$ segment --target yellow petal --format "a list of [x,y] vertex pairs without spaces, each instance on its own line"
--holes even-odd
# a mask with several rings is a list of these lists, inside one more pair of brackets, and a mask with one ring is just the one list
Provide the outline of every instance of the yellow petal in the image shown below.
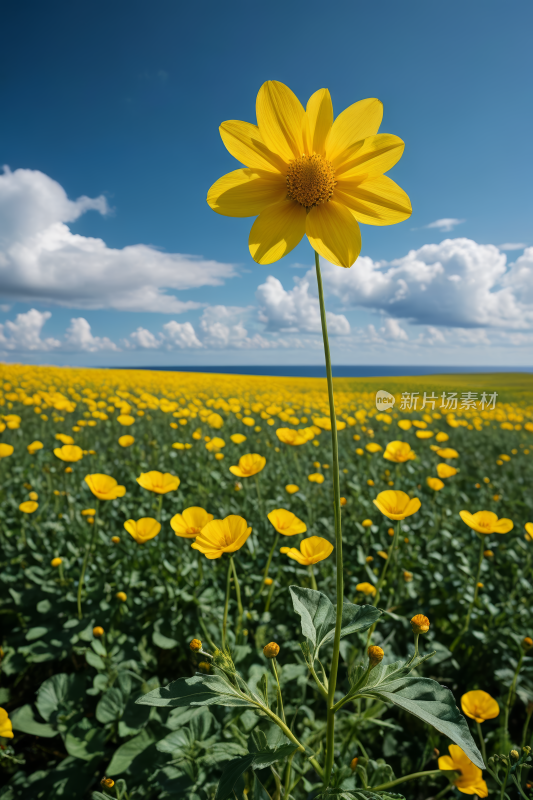
[[310,136],[309,145],[310,153],[325,154],[325,146],[326,140],[333,123],[333,107],[329,90],[325,89],[321,89],[314,93],[310,98],[306,107],[306,114]]
[[411,204],[408,196],[396,183],[386,176],[380,175],[360,182],[356,179],[340,181],[333,194],[333,198],[337,203],[341,203],[350,208],[359,222],[380,226],[398,223],[408,218],[412,212]]
[[302,155],[303,151],[303,120],[305,112],[299,100],[287,86],[277,81],[266,81],[259,90],[256,103],[256,111],[259,130],[267,147],[287,162]]
[[248,167],[273,172],[278,172],[284,170],[284,162],[279,156],[269,150],[265,143],[257,126],[247,122],[235,120],[231,120],[222,123],[219,129],[222,140],[228,151],[239,161]]
[[234,217],[246,217],[259,215],[264,208],[285,199],[287,193],[286,182],[281,174],[254,169],[239,169],[223,176],[208,190],[207,202],[213,210],[222,215]]
[[344,267],[350,267],[356,261],[361,249],[361,236],[359,226],[355,217],[349,209],[339,203],[331,201],[312,208],[307,217],[306,232],[312,247],[321,255],[333,264]]
[[355,144],[345,152],[342,164],[338,163],[336,169],[336,177],[339,183],[345,180],[356,178],[362,179],[383,174],[393,167],[401,157],[405,146],[401,138],[391,134],[377,134]]
[[301,240],[305,232],[306,220],[306,209],[290,199],[284,201],[268,207],[262,212],[252,226],[249,237],[249,249],[254,260],[260,264],[270,264],[280,259],[291,251]]
[[369,98],[357,102],[343,111],[334,122],[326,142],[326,156],[335,166],[338,158],[342,164],[344,151],[361,140],[377,134],[383,115],[383,104],[375,98]]

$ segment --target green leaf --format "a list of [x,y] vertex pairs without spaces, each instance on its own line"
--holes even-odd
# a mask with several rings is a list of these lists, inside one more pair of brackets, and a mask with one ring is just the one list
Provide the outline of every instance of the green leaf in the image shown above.
[[136,700],[137,704],[164,707],[170,707],[208,705],[241,706],[254,707],[253,703],[246,700],[229,683],[219,676],[215,675],[204,675],[190,678],[181,678],[165,687],[160,687],[144,695]]
[[14,729],[25,733],[40,736],[44,738],[51,738],[59,734],[50,724],[45,724],[38,722],[35,718],[31,705],[25,705],[10,713],[10,718]]
[[135,759],[155,741],[155,735],[150,731],[146,729],[135,737],[124,744],[116,750],[110,763],[106,770],[106,775],[111,777],[119,774],[127,770]]
[[122,693],[118,688],[111,688],[104,694],[98,703],[95,714],[97,720],[104,724],[112,722],[119,719],[123,713],[125,704]]
[[231,797],[234,787],[246,770],[250,768],[254,760],[255,754],[250,754],[234,760],[225,767],[218,785],[215,800],[226,800]]
[[69,711],[79,702],[83,695],[85,682],[83,677],[72,674],[60,673],[44,681],[40,687],[37,696],[36,705],[43,718],[54,723],[58,714]]
[[194,741],[194,737],[188,729],[184,728],[177,729],[179,730],[174,731],[158,742],[157,741],[156,747],[159,752],[168,753],[183,753],[190,748]]
[[165,636],[159,632],[154,630],[152,634],[152,641],[154,645],[160,648],[169,650],[174,648],[178,646],[178,641],[172,638]]
[[456,706],[454,697],[449,689],[428,678],[405,677],[398,680],[388,681],[370,690],[366,687],[361,693],[372,695],[398,706],[431,725],[454,742],[459,745],[474,764],[482,769],[485,768],[482,757],[471,735],[465,719]]
[[83,718],[68,730],[64,738],[66,751],[72,756],[81,759],[85,761],[89,761],[95,757],[103,755],[106,737],[106,733],[104,729],[95,725],[87,718]]

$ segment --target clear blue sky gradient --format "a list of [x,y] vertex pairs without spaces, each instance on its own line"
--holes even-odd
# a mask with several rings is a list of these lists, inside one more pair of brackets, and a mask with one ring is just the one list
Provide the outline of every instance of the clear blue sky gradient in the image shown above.
[[[247,270],[220,289],[211,287],[181,293],[180,298],[230,305],[250,305],[258,285],[269,274],[279,277],[288,289],[295,271],[289,269],[288,259],[311,265],[313,255],[306,239],[288,258],[266,268],[254,264],[247,249],[250,219],[228,219],[211,212],[205,201],[207,189],[221,175],[239,166],[221,143],[217,127],[225,119],[255,120],[255,99],[260,85],[269,78],[288,84],[304,103],[317,88],[330,88],[336,114],[360,98],[375,96],[384,102],[383,132],[395,133],[406,141],[405,155],[390,174],[411,196],[414,214],[408,222],[386,228],[362,226],[363,255],[390,261],[427,242],[438,242],[449,236],[466,236],[480,243],[531,242],[532,180],[531,138],[533,118],[531,86],[533,5],[530,1],[450,0],[445,3],[411,0],[407,3],[315,2],[213,2],[189,4],[164,0],[102,0],[41,3],[19,1],[3,3],[0,87],[3,114],[0,129],[0,163],[40,170],[59,182],[71,197],[106,195],[115,213],[106,217],[90,211],[70,226],[74,232],[103,238],[111,248],[141,243],[243,265]],[[114,336],[141,325],[154,326],[157,315],[84,311],[97,334]],[[465,218],[466,222],[450,234],[420,228],[441,217]],[[54,312],[46,331],[63,330],[73,311],[42,305]],[[16,304],[13,311],[30,307]]]

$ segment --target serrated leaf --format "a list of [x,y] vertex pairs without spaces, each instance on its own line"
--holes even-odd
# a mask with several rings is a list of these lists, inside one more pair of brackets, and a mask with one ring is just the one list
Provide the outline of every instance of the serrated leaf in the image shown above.
[[165,687],[160,687],[144,695],[136,700],[138,704],[162,707],[174,707],[196,705],[213,705],[254,707],[253,703],[246,700],[226,681],[215,675],[195,676],[191,678],[181,678]]

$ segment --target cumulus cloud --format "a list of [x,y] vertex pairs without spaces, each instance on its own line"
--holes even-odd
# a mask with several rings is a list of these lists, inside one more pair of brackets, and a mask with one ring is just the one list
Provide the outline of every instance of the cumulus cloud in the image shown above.
[[177,314],[200,307],[199,303],[179,299],[166,290],[182,291],[207,285],[219,285],[236,274],[233,265],[177,253],[166,253],[144,244],[133,244],[121,249],[108,247],[102,239],[73,234],[68,225],[91,209],[105,215],[109,209],[105,197],[90,198],[83,196],[72,202],[60,184],[41,172],[27,169],[10,170],[4,166],[4,173],[0,175],[0,290],[4,298],[29,302],[44,301],[66,306],[90,309],[108,308],[131,311],[147,311]]
[[65,334],[65,349],[71,349],[76,352],[118,351],[119,347],[107,337],[99,337],[92,334],[90,325],[86,319],[81,317],[71,319],[71,323]]
[[462,224],[466,221],[465,219],[449,218],[443,218],[432,222],[422,227],[421,229],[436,229],[442,232],[450,232],[458,225]]
[[[272,276],[268,276],[266,282],[258,287],[256,294],[259,306],[259,318],[266,326],[266,331],[280,331],[314,333],[321,333],[320,315],[318,299],[309,294],[310,280],[307,276],[296,281],[295,286],[287,292],[280,281]],[[344,315],[331,312],[327,312],[328,333],[332,335],[346,336],[350,334],[350,324]]]
[[0,350],[21,352],[28,351],[46,352],[61,346],[61,341],[50,337],[45,339],[41,338],[42,329],[46,322],[51,316],[50,312],[40,312],[34,308],[27,312],[18,314],[15,320],[0,324]]

